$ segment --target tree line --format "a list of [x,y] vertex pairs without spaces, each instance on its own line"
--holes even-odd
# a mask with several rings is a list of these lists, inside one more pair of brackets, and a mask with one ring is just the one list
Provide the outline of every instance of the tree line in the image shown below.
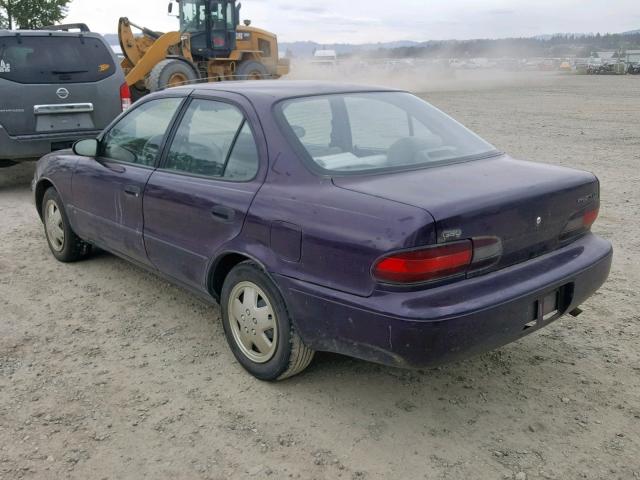
[[12,29],[16,28],[25,29],[35,29],[54,24],[59,22],[65,18],[67,14],[67,6],[71,0],[0,0],[0,29]]

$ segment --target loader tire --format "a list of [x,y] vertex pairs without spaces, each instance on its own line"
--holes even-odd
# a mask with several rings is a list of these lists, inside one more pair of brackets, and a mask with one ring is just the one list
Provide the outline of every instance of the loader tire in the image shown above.
[[253,60],[249,60],[240,63],[236,70],[236,78],[239,80],[258,80],[268,78],[269,74],[266,67],[261,63]]
[[198,75],[194,69],[186,62],[178,59],[165,59],[153,67],[146,81],[147,89],[151,92],[157,91],[172,87],[175,87],[191,83],[198,79]]

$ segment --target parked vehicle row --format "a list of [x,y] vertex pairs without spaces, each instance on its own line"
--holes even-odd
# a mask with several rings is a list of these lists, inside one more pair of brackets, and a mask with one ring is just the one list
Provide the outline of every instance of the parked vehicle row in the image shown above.
[[437,109],[406,92],[313,82],[263,81],[174,88],[147,96],[118,118],[95,139],[80,140],[72,149],[49,154],[38,162],[33,185],[35,201],[52,254],[63,263],[88,257],[95,246],[104,249],[158,274],[208,300],[220,302],[225,335],[236,358],[252,375],[264,380],[283,379],[301,372],[311,361],[315,351],[332,351],[379,363],[405,367],[421,367],[461,358],[514,341],[577,309],[607,279],[612,259],[611,244],[590,232],[599,210],[599,182],[594,175],[576,170],[512,159]]

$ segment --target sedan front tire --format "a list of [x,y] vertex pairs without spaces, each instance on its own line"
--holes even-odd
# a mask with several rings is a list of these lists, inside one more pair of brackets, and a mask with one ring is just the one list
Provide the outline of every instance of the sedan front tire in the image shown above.
[[90,249],[89,245],[78,237],[72,229],[67,216],[61,199],[55,188],[51,187],[44,194],[42,202],[42,217],[46,238],[50,249],[55,258],[64,263],[77,261],[85,257],[88,253]]

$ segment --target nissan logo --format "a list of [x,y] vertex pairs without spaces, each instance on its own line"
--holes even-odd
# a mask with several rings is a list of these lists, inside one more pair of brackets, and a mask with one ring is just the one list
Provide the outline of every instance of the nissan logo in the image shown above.
[[57,96],[61,99],[67,99],[69,96],[69,92],[66,88],[60,87],[56,92]]

